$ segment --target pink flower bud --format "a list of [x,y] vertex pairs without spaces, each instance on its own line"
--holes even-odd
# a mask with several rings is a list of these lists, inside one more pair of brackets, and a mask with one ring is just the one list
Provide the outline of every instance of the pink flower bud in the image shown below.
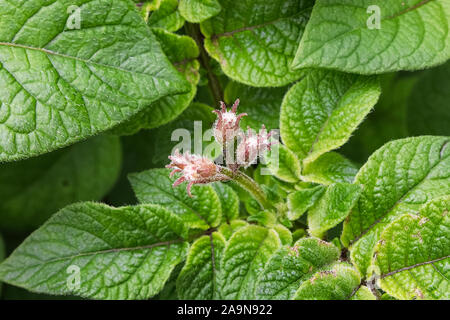
[[197,155],[192,155],[187,152],[181,155],[177,149],[173,155],[168,157],[171,161],[171,163],[165,167],[170,168],[174,170],[170,173],[171,178],[176,172],[181,172],[181,176],[173,184],[173,188],[184,182],[188,182],[187,189],[188,195],[192,197],[191,190],[192,184],[203,184],[218,181],[228,180],[229,178],[219,173],[219,169],[215,163],[208,158]]
[[241,140],[237,148],[237,163],[246,167],[250,166],[252,164],[256,163],[258,156],[262,156],[265,152],[270,150],[271,145],[275,144],[277,142],[271,142],[270,139],[271,134],[267,132],[264,124],[261,129],[259,134],[255,134],[255,133],[252,129],[248,128],[247,134],[241,134]]
[[213,126],[214,134],[216,141],[221,144],[225,144],[233,140],[237,135],[239,131],[239,122],[243,116],[248,114],[244,113],[237,115],[236,111],[240,101],[238,98],[233,105],[230,111],[227,111],[226,105],[221,101],[221,110],[214,110],[213,112],[217,114],[218,118]]

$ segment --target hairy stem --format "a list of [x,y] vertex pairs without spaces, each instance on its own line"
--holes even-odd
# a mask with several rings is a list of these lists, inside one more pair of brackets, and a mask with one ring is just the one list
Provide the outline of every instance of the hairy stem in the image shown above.
[[185,23],[185,29],[188,35],[192,37],[196,42],[200,52],[200,62],[203,67],[207,72],[206,74],[208,79],[208,85],[214,100],[217,104],[218,101],[223,101],[223,91],[220,83],[217,77],[214,73],[211,66],[210,62],[210,58],[207,53],[204,47],[203,35],[202,35],[198,24]]
[[232,170],[226,167],[220,167],[220,173],[227,176],[237,183],[243,188],[249,192],[257,201],[263,209],[275,209],[273,205],[269,202],[265,193],[255,181],[248,176],[242,172],[238,170]]

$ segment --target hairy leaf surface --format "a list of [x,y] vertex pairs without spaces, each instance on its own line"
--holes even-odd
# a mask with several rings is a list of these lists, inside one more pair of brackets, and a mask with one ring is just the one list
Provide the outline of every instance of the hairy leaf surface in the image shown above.
[[345,246],[350,246],[352,261],[364,275],[369,265],[375,244],[379,239],[381,232],[387,224],[400,215],[406,213],[414,213],[427,201],[440,196],[450,194],[450,138],[440,137],[423,136],[398,140],[388,143],[372,155],[356,176],[355,183],[361,184],[364,188],[359,201],[345,221],[341,240]]
[[306,163],[313,161],[326,152],[337,148],[345,143],[353,132],[375,104],[380,94],[379,84],[376,77],[368,77],[323,70],[312,70],[300,81],[289,90],[284,98],[281,109],[280,122],[281,136],[285,145],[299,156]]
[[221,6],[218,0],[179,0],[179,10],[181,15],[188,21],[194,23],[199,23],[216,15],[221,11]]
[[[384,73],[401,70],[417,70],[443,63],[450,58],[450,3],[446,0],[396,0],[392,1],[378,0],[317,0],[293,63],[294,68],[309,67],[319,67],[364,74]],[[378,26],[376,20],[380,22]]]
[[315,238],[307,238],[298,240],[292,247],[284,246],[275,252],[258,278],[256,290],[256,295],[258,299],[281,300],[292,299],[302,282],[306,281],[312,277],[314,273],[327,265],[337,261],[339,255],[339,251],[335,246]]
[[177,280],[178,295],[180,299],[197,300],[210,300],[217,299],[219,289],[217,282],[217,273],[220,267],[220,262],[226,243],[226,239],[219,233],[215,232],[210,235],[201,237],[194,242],[190,248],[186,262]]
[[450,261],[450,197],[446,196],[431,201],[422,206],[418,215],[412,214],[403,215],[390,224],[382,233],[375,250],[374,264],[379,275],[379,283],[382,289],[392,296],[401,299],[437,299],[450,300],[450,273],[449,269]]
[[8,283],[34,292],[53,294],[73,294],[88,298],[101,299],[148,299],[160,291],[176,265],[182,261],[187,252],[188,244],[183,239],[188,234],[181,219],[174,214],[161,207],[153,205],[144,205],[132,207],[113,208],[99,203],[79,203],[64,208],[47,221],[43,226],[29,236],[0,266],[0,279]]
[[281,245],[278,234],[273,230],[254,225],[239,228],[228,241],[221,263],[221,268],[219,274],[221,293],[221,299],[254,299],[255,295],[256,279],[263,270],[270,257]]
[[169,178],[170,170],[166,169],[153,169],[129,175],[129,179],[137,197],[141,203],[150,203],[162,205],[181,217],[183,221],[193,228],[208,229],[211,227],[217,227],[221,221],[222,213],[220,200],[214,189],[211,185],[194,185],[192,188],[192,199],[187,193],[185,188],[186,182],[175,188],[171,186],[178,177],[177,173],[173,178]]
[[[170,65],[156,40],[137,12],[132,2],[125,0],[89,0],[66,1],[22,0],[13,2],[2,0],[0,4],[0,137],[0,161],[14,160],[44,153],[73,143],[110,128],[132,116],[156,100],[170,94],[185,92],[189,90],[187,83]],[[73,23],[80,14],[80,28]],[[79,8],[70,14],[73,4]]]
[[205,47],[211,56],[219,62],[226,75],[235,80],[255,87],[278,86],[285,85],[300,78],[303,72],[298,71],[291,71],[290,66],[293,60],[295,52],[310,14],[314,1],[310,0],[276,0],[272,1],[260,0],[243,1],[227,0],[219,0],[223,10],[217,15],[201,24],[202,31],[205,36]]

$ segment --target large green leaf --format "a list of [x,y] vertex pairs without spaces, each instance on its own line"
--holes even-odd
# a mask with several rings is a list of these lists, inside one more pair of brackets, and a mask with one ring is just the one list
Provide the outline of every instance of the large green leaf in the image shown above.
[[236,99],[240,98],[240,103],[238,109],[240,113],[247,113],[248,115],[242,118],[240,122],[241,128],[245,130],[249,126],[253,129],[259,131],[264,124],[268,130],[279,129],[279,116],[282,100],[287,90],[287,87],[273,88],[259,88],[247,86],[233,81],[230,81],[224,92],[225,100],[228,104],[232,104]]
[[282,86],[300,78],[302,73],[298,71],[290,71],[290,65],[293,60],[295,52],[310,14],[314,0],[276,0],[272,1],[260,0],[246,0],[242,1],[228,0],[219,0],[223,10],[217,15],[201,24],[202,31],[205,36],[205,47],[212,57],[218,61],[226,75],[235,80],[246,84],[259,87],[264,86]]
[[293,298],[301,283],[309,279],[318,271],[337,260],[339,256],[339,250],[335,246],[315,238],[304,238],[296,242],[293,247],[285,246],[273,254],[266,266],[259,276],[256,288],[256,295],[258,299],[272,300],[277,299],[284,300]]
[[218,14],[221,10],[221,6],[218,0],[180,0],[179,5],[179,10],[181,15],[188,21],[194,23],[198,23],[210,18]]
[[193,198],[189,197],[185,188],[185,183],[175,188],[171,186],[178,177],[177,173],[173,178],[169,177],[170,170],[166,169],[152,169],[143,172],[130,174],[129,178],[138,200],[142,203],[150,203],[162,205],[178,215],[192,228],[208,229],[212,227],[217,227],[221,221],[222,213],[220,200],[214,189],[211,185],[193,185],[192,192]]
[[443,66],[426,71],[420,78],[414,87],[408,103],[407,112],[407,125],[409,134],[414,135],[424,135],[426,134],[450,136],[450,61]]
[[450,197],[446,196],[431,201],[422,206],[418,214],[407,214],[400,217],[390,224],[382,233],[375,250],[374,264],[379,275],[379,283],[382,289],[392,296],[401,299],[410,299],[414,298],[425,299],[450,299],[450,272],[449,268],[450,262]]
[[141,111],[130,119],[112,130],[114,133],[122,135],[130,135],[135,133],[141,129],[151,129],[165,124],[176,118],[189,106],[197,92],[197,85],[200,78],[199,69],[200,65],[197,58],[199,54],[199,50],[195,42],[192,38],[168,32],[162,29],[156,28],[152,31],[160,43],[164,52],[171,62],[190,84],[191,88],[189,92],[180,94],[170,95],[160,99]]
[[351,298],[351,300],[376,300],[376,298],[369,288],[365,286],[361,286],[354,294]]
[[118,138],[109,136],[99,136],[71,147],[38,157],[18,162],[13,162],[0,165],[0,229],[10,231],[30,231],[44,223],[52,214],[65,206],[78,201],[99,200],[111,189],[119,175],[121,164],[121,146]]
[[271,255],[280,247],[281,243],[278,235],[276,231],[255,225],[249,225],[238,229],[229,240],[223,254],[218,278],[221,291],[221,298],[229,300],[238,299],[255,299],[255,294],[256,280],[264,268]]
[[216,299],[220,289],[217,285],[217,273],[220,267],[219,263],[223,253],[226,243],[225,238],[219,233],[215,232],[210,235],[201,237],[193,243],[188,254],[186,263],[183,268],[177,280],[177,291],[180,299],[197,300],[209,300]]
[[281,109],[280,121],[281,137],[286,146],[296,153],[305,163],[312,162],[325,152],[338,148],[348,140],[351,134],[375,104],[380,94],[379,84],[376,77],[368,77],[323,70],[312,70],[299,82],[290,89],[284,98]]
[[[444,62],[450,58],[450,3],[446,0],[395,0],[391,1],[379,0],[317,0],[294,61],[295,68],[308,67],[320,67],[364,74],[382,73],[401,70],[415,70],[436,65]],[[378,12],[380,22],[379,27],[372,27]]]
[[80,203],[66,207],[53,216],[40,228],[29,236],[0,266],[0,279],[10,284],[36,292],[52,294],[72,294],[95,299],[147,299],[160,291],[175,266],[183,260],[187,252],[188,244],[183,239],[188,234],[181,219],[172,213],[161,207],[153,205],[144,205],[132,207],[113,208],[99,203]]
[[361,280],[359,272],[350,265],[346,263],[336,263],[332,268],[318,272],[309,280],[302,283],[300,287],[295,294],[294,299],[297,300],[347,300],[352,298],[352,296],[358,288]]
[[327,152],[312,162],[304,166],[302,170],[302,181],[317,183],[328,185],[338,182],[343,182],[352,183],[359,169],[349,160],[338,153],[334,152]]
[[325,193],[321,198],[308,212],[308,225],[310,234],[314,236],[320,237],[328,230],[334,227],[346,218],[356,203],[361,193],[361,188],[358,184],[338,183],[328,186]]
[[[127,0],[112,0],[107,2],[99,0],[55,1],[33,0],[12,1],[0,0],[0,127],[0,161],[12,160],[44,153],[65,146],[112,127],[130,117],[163,96],[189,91],[189,86],[169,63],[155,38],[137,12],[133,3]],[[65,24],[75,20],[80,13],[80,29],[69,29]],[[69,8],[77,4],[80,9],[69,16]]]
[[355,183],[361,184],[364,188],[359,201],[345,221],[341,240],[345,246],[350,246],[352,261],[364,275],[368,267],[373,253],[374,247],[384,227],[395,218],[404,213],[415,213],[423,203],[439,196],[450,194],[450,138],[440,137],[423,136],[398,140],[388,143],[372,155],[356,176]]

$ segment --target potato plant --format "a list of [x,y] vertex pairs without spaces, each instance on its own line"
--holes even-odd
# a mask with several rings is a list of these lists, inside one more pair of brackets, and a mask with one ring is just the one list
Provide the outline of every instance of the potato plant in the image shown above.
[[450,0],[185,0],[0,0],[0,245],[0,292],[4,299],[81,297],[90,299],[311,300],[450,299]]

